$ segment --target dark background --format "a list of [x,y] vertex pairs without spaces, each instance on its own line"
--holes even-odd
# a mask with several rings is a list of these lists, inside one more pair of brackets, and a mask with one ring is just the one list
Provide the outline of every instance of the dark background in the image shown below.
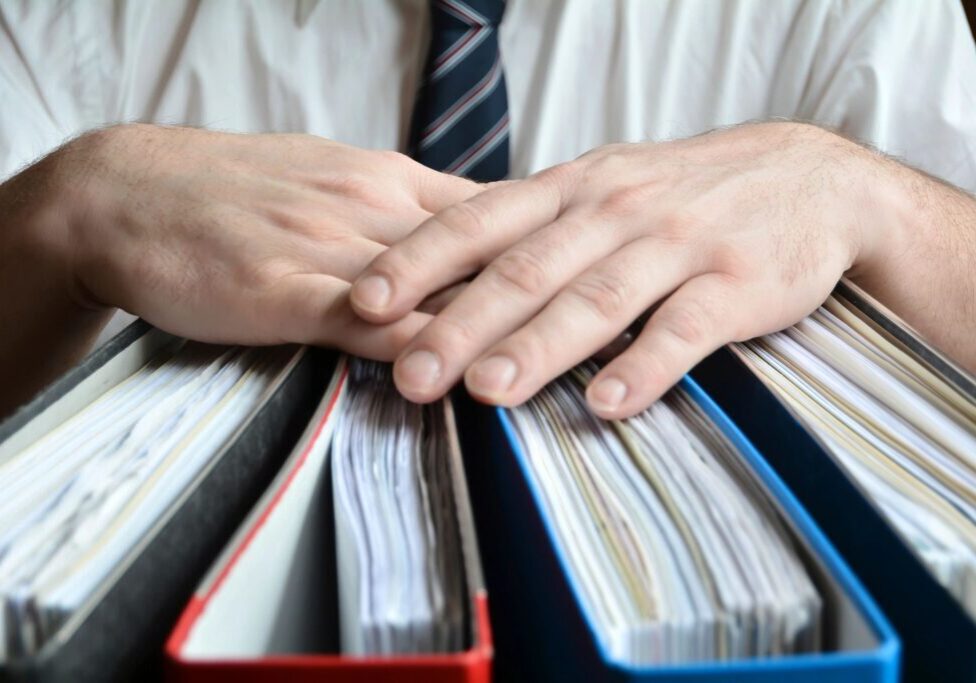
[[969,23],[970,27],[973,32],[974,36],[976,36],[976,0],[963,0],[963,4]]

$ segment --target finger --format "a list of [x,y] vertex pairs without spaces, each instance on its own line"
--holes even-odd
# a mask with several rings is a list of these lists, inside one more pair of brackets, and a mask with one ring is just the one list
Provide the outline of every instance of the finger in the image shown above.
[[349,304],[349,284],[336,278],[318,274],[296,274],[283,277],[258,298],[254,311],[254,324],[267,328],[280,342],[313,344],[335,347],[347,352],[377,360],[392,361],[407,343],[430,321],[430,315],[415,312],[392,324],[374,325],[361,320],[352,310]]
[[[561,289],[593,263],[614,252],[620,246],[618,237],[570,214],[565,214],[555,222],[529,236],[491,262],[475,280],[423,330],[404,352],[404,358],[394,367],[394,377],[401,392],[411,400],[420,401],[434,400],[448,391],[472,362],[487,349],[531,320]],[[415,365],[409,355],[421,351],[429,362]]]
[[601,363],[607,363],[615,358],[625,351],[633,342],[636,337],[646,324],[650,316],[657,307],[657,303],[653,304],[632,322],[625,331],[624,331],[608,344],[593,355],[594,359]]
[[410,175],[421,209],[431,214],[436,213],[453,204],[464,201],[475,195],[484,191],[487,187],[472,180],[436,171],[416,162]]
[[[324,198],[317,208],[316,223],[320,231],[327,236],[340,230],[349,234],[356,234],[387,247],[402,240],[411,234],[421,224],[430,218],[431,214],[412,203],[409,197],[403,196],[402,201],[391,202],[390,206],[376,207],[343,199],[331,198]],[[361,270],[355,273],[353,277],[360,275]]]
[[403,316],[431,293],[461,280],[482,267],[523,236],[555,220],[562,209],[564,173],[552,169],[520,182],[498,186],[446,208],[423,223],[409,236],[379,256],[354,283],[352,297],[354,309],[365,319],[375,322],[387,322]]
[[633,332],[628,329],[621,333],[605,346],[594,354],[594,358],[600,362],[608,362],[622,353],[633,341],[635,337]]
[[739,338],[753,315],[752,304],[757,299],[740,292],[723,276],[713,273],[696,277],[686,282],[662,303],[639,336],[627,350],[601,370],[591,382],[587,390],[587,399],[594,412],[607,419],[618,419],[631,416],[645,409],[662,395],[699,361],[722,345]]
[[319,343],[337,348],[351,354],[378,361],[391,362],[401,353],[403,348],[430,320],[430,314],[413,312],[401,320],[389,324],[377,325],[364,321],[353,312],[346,297],[342,312],[342,323],[335,328],[336,334]]
[[419,305],[417,310],[426,313],[436,316],[462,292],[469,284],[466,280],[441,290],[428,297]]
[[673,248],[669,251],[649,239],[626,247],[574,279],[531,321],[486,351],[465,373],[465,382],[470,392],[481,400],[495,404],[516,405],[528,399],[547,383],[606,346],[625,330],[645,309],[670,292],[689,275],[690,263]]
[[[417,204],[415,199],[405,187],[395,196],[387,193],[371,200],[366,198],[366,191],[348,179],[345,189],[350,195],[298,187],[281,180],[272,179],[261,184],[261,190],[267,197],[260,197],[260,214],[274,226],[290,234],[327,241],[334,240],[336,235],[357,235],[387,246],[401,240],[432,215]],[[344,187],[336,181],[336,188]]]
[[302,238],[293,244],[294,253],[290,254],[290,259],[298,263],[307,264],[310,270],[333,276],[347,283],[351,282],[376,256],[384,251],[388,247],[375,241],[358,237],[339,240],[320,240],[312,238]]

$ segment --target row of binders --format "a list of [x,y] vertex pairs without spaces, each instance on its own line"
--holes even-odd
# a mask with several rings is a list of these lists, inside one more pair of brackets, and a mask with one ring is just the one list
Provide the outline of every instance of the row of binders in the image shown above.
[[424,407],[399,398],[384,365],[302,347],[246,349],[193,344],[137,322],[0,426],[0,680],[87,681],[142,679],[163,671],[171,681],[751,681],[976,681],[976,389],[972,380],[854,286],[842,283],[819,311],[789,330],[719,350],[646,412],[622,422],[599,421],[586,408],[583,389],[598,367],[584,363],[516,409],[487,408],[461,395]]

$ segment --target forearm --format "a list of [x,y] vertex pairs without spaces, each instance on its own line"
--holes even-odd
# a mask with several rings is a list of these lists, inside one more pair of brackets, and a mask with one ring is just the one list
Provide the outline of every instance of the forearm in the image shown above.
[[888,223],[881,226],[882,236],[872,257],[854,268],[850,277],[913,326],[937,347],[970,371],[976,371],[976,198],[958,189],[890,160],[883,160],[885,181],[878,184],[880,194],[875,196],[874,215]]
[[0,295],[3,299],[0,317],[0,416],[8,414],[85,355],[110,317],[112,310],[86,301],[77,290],[70,264],[69,212],[52,177],[59,159],[55,156],[43,160],[0,185]]

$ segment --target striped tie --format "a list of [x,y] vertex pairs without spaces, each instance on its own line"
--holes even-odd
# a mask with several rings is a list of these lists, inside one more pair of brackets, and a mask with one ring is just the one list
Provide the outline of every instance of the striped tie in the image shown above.
[[415,159],[433,169],[481,181],[501,180],[507,176],[509,168],[509,118],[504,76],[500,59],[497,30],[504,10],[504,0],[431,0],[432,35],[430,52],[412,123],[411,152]]

